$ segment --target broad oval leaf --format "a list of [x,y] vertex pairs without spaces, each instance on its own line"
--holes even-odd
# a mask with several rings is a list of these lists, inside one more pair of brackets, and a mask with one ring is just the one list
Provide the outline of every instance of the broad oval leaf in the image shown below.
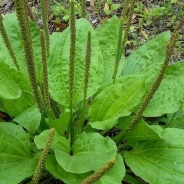
[[46,168],[53,176],[67,184],[81,184],[82,180],[87,177],[94,172],[91,172],[80,174],[71,173],[64,170],[58,163],[54,155],[49,155],[46,160],[45,167],[46,165]]
[[[102,56],[98,40],[95,32],[90,23],[85,19],[80,19],[76,21],[76,56],[75,61],[74,80],[73,101],[74,105],[77,101],[83,100],[84,76],[85,66],[85,53],[87,41],[88,30],[92,31],[91,32],[91,42],[92,46],[91,55],[91,62],[89,74],[89,80],[87,94],[88,97],[94,94],[97,90],[101,83],[103,75],[103,63]],[[55,35],[51,36],[51,51],[50,56],[48,62],[48,67],[49,83],[50,91],[52,98],[58,102],[63,105],[69,105],[69,60],[70,40],[70,36],[69,27],[59,36],[57,40]]]
[[117,148],[115,143],[109,138],[108,137],[104,137],[97,133],[91,133],[85,134],[87,133],[82,133],[75,142],[72,148],[72,155],[63,151],[60,149],[54,149],[56,159],[59,164],[64,170],[68,172],[80,174],[91,171],[95,171],[96,170],[102,166],[107,162],[112,159],[116,157]]
[[116,156],[116,163],[105,175],[101,177],[99,181],[95,182],[95,184],[120,184],[122,182],[124,175],[125,177],[125,172],[126,172],[122,156],[118,154]]
[[[118,17],[114,16],[113,17],[109,19],[106,21],[95,30],[97,34],[103,57],[104,61],[104,66],[105,74],[104,72],[103,82],[105,82],[112,79],[114,70],[115,63],[116,59],[117,47],[119,32],[120,20]],[[117,75],[119,75],[124,63],[124,56],[122,56],[121,61],[120,61],[118,70],[119,70]]]
[[164,60],[166,55],[166,48],[165,50],[166,44],[167,44],[170,37],[170,32],[168,31],[163,33],[162,33],[157,36],[151,40],[144,44],[135,51],[125,60],[125,64],[122,73],[122,75],[132,75],[139,74],[145,70],[149,67],[153,68],[157,65],[154,65],[158,63],[163,63]]
[[160,130],[156,132],[159,133],[162,138],[161,140],[151,141],[144,141],[139,143],[133,150],[125,152],[125,160],[127,164],[131,169],[134,173],[142,178],[147,182],[151,184],[158,184],[162,183],[167,184],[175,183],[182,184],[184,176],[184,142],[180,140],[184,140],[184,130],[173,128],[166,128],[161,132]]
[[109,86],[107,87],[100,93],[95,97],[91,105],[89,110],[89,114],[91,118],[91,123],[90,123],[93,128],[100,129],[102,130],[109,129],[116,125],[119,117],[130,115],[133,111],[134,107],[138,105],[140,102],[144,94],[144,78],[139,78],[135,79],[129,79],[128,81],[122,80],[124,81]]
[[30,176],[34,173],[38,160],[37,158],[33,158],[33,156],[31,152],[31,147],[29,139],[29,135],[25,132],[24,131],[20,125],[16,125],[9,123],[4,123],[0,122],[0,183],[3,184],[15,184],[19,183],[26,178]]
[[[57,178],[61,180],[67,184],[81,184],[82,180],[93,174],[95,172],[89,172],[81,174],[78,174],[67,172],[58,164],[54,156],[55,155],[49,155],[46,161],[46,166],[47,170]],[[122,158],[118,153],[116,156],[116,163],[111,170],[104,174],[104,176],[98,180],[95,184],[120,184],[125,174],[125,168],[124,163]]]
[[184,70],[184,62],[180,62],[175,65],[169,66],[169,67],[166,73],[166,76],[161,83],[158,90],[156,92],[153,97],[148,106],[143,114],[143,115],[148,117],[151,116],[160,116],[167,113],[174,113],[179,110],[182,106],[182,102],[184,101],[184,92],[183,88],[184,84],[183,76]]
[[[16,14],[17,13],[13,13],[9,14],[6,14],[3,19],[4,25],[6,30],[13,50],[16,56],[18,63],[20,67],[21,72],[26,73],[27,73],[26,65],[25,60],[25,56],[21,38],[20,30],[17,19]],[[40,30],[38,26],[35,22],[30,21],[30,27],[32,39],[33,49],[34,50],[35,62],[39,73],[41,70],[41,56],[40,51],[41,53],[40,42]],[[7,64],[11,67],[15,68],[15,67],[9,54],[7,51],[7,49],[4,44],[2,38],[0,34],[0,52],[0,60]]]
[[[107,162],[112,159],[116,157],[117,148],[115,142],[113,142],[110,138],[106,137],[105,138],[99,134],[97,133],[88,133],[88,134],[83,132],[81,135],[79,135],[72,148],[72,150],[70,150],[70,146],[69,141],[67,141],[64,137],[60,136],[56,133],[53,140],[51,147],[54,151],[56,159],[59,165],[67,172],[73,173],[80,174],[91,171],[94,171],[99,168]],[[45,145],[48,138],[49,129],[44,131],[39,136],[35,136],[35,137],[34,141],[39,149],[43,149]],[[72,155],[70,154],[72,151]]]
[[41,119],[41,115],[37,107],[36,106],[35,104],[34,106],[32,106],[27,109],[23,112],[14,118],[13,121],[14,121],[21,125],[25,128],[31,133],[33,134],[38,130],[40,123]]
[[[53,139],[51,146],[52,149],[58,149],[63,151],[64,152],[69,153],[70,151],[70,145],[67,139],[66,138],[61,136],[56,132]],[[45,130],[37,136],[35,136],[34,141],[38,149],[42,149],[44,148],[46,143],[48,139],[49,131],[51,130]]]

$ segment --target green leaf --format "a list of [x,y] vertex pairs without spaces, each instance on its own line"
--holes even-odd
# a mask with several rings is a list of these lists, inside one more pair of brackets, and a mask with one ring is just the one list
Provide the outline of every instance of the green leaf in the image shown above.
[[35,105],[31,107],[30,107],[14,118],[13,121],[14,121],[21,125],[25,128],[31,133],[33,134],[34,133],[38,130],[40,123],[41,119],[41,115],[36,105]]
[[9,123],[2,123],[1,121],[0,126],[0,178],[1,184],[15,184],[19,183],[26,178],[30,176],[34,173],[36,166],[38,162],[38,159],[34,158],[31,152],[31,148],[29,138],[29,134],[25,133],[21,126],[20,125],[16,125]]
[[151,126],[149,126],[142,118],[135,126],[131,131],[131,132],[126,135],[125,139],[129,142],[134,142],[136,143],[140,141],[147,140],[154,140],[161,139],[159,134],[153,130]]
[[[0,132],[1,130],[0,139],[1,139],[0,144],[0,152],[1,158],[0,156],[0,161],[9,162],[17,160],[19,160],[19,157],[23,159],[24,158],[30,158],[31,156],[30,150],[31,148],[29,141],[29,134],[25,133],[21,126],[19,125],[15,125],[11,123],[2,123],[1,121],[0,126]],[[6,153],[8,154],[5,154]]]
[[0,98],[9,99],[16,99],[20,97],[21,93],[21,91],[19,87],[14,80],[9,74],[5,69],[4,71],[1,67],[0,69],[0,84],[1,88],[0,93]]
[[[145,90],[147,94],[148,92],[151,88],[151,87],[156,79],[161,68],[162,64],[163,63],[157,63],[155,64],[154,65],[154,66],[151,65],[146,68],[145,70],[141,71],[140,72],[137,76],[138,77],[145,76]],[[133,75],[127,75],[130,76],[135,76]]]
[[139,78],[135,79],[129,79],[128,81],[124,80],[115,84],[111,85],[107,87],[100,93],[95,97],[91,105],[89,110],[89,114],[91,118],[91,123],[90,123],[93,128],[100,129],[102,130],[109,129],[116,125],[119,117],[130,115],[133,111],[134,107],[138,105],[140,102],[144,94],[144,78]]
[[184,60],[180,61],[175,64],[171,65],[168,66],[166,71],[166,75],[170,75],[181,76],[183,74],[184,68]]
[[[93,174],[93,172],[91,172],[80,174],[76,174],[68,172],[65,171],[57,162],[54,156],[55,155],[49,155],[46,161],[46,169],[57,178],[66,183],[71,184],[79,184],[83,181],[82,180]],[[95,182],[95,184],[120,184],[125,174],[125,168],[122,157],[118,154],[116,156],[116,162],[115,166],[102,177],[99,181]]]
[[68,172],[65,171],[57,162],[54,156],[55,155],[49,155],[46,160],[45,166],[46,164],[46,169],[55,177],[58,179],[59,179],[65,183],[70,184],[81,184],[82,180],[87,177],[91,174],[92,174],[92,172],[80,174],[76,174]]
[[[158,184],[162,183],[166,184],[175,183],[183,183],[184,173],[184,142],[180,140],[184,140],[184,130],[173,128],[167,128],[162,131],[157,131],[163,139],[162,140],[148,141],[143,141],[138,144],[133,150],[125,152],[125,160],[127,164],[135,174],[142,178],[147,182],[151,184]],[[156,125],[155,128],[156,131]]]
[[[79,101],[83,99],[84,78],[85,64],[85,52],[87,40],[87,34],[90,29],[92,38],[91,37],[92,46],[91,57],[91,61],[88,87],[87,94],[88,97],[94,94],[97,90],[101,83],[103,75],[103,67],[102,56],[98,40],[94,30],[89,22],[85,19],[80,19],[76,21],[76,48],[75,69],[74,73],[75,77],[74,79],[73,102],[74,104]],[[70,40],[70,36],[69,27],[56,39],[55,34],[51,37],[51,51],[50,56],[48,62],[48,66],[49,84],[51,96],[53,99],[63,105],[69,105],[69,60]]]
[[[11,77],[14,82],[19,90],[21,90],[21,95],[16,99],[8,99],[0,98],[0,102],[3,106],[4,109],[3,110],[11,116],[16,116],[23,112],[25,110],[31,105],[35,104],[33,97],[31,93],[31,90],[29,82],[27,75],[24,74],[14,69],[11,69],[7,64],[3,63],[0,62],[0,72],[2,69],[2,73],[4,72],[8,73],[8,76]],[[6,84],[7,86],[9,85],[7,84]]]
[[[63,151],[64,152],[69,154],[70,150],[70,145],[67,139],[66,138],[61,136],[56,132],[53,139],[51,147],[53,149],[58,149]],[[50,130],[44,130],[42,133],[37,136],[35,136],[34,141],[38,149],[42,149],[44,148],[46,143],[48,139],[48,137]]]
[[111,9],[113,11],[114,11],[121,7],[121,4],[112,4]]
[[166,127],[169,128],[175,128],[184,129],[184,111],[182,110],[181,110],[177,112],[172,115],[171,114],[172,118],[171,121],[167,123]]
[[16,84],[20,89],[21,91],[25,91],[26,92],[31,93],[31,89],[28,77],[27,75],[20,72],[14,69],[11,69],[7,64],[3,63],[0,62],[0,71],[8,73],[9,76],[14,80]]
[[138,179],[137,179],[129,174],[126,173],[124,179],[123,177],[123,181],[124,181],[130,184],[142,184],[142,182]]
[[0,163],[0,172],[1,184],[15,184],[19,183],[24,180],[24,179],[29,177],[34,174],[34,172],[38,163],[38,159],[37,158],[33,158],[31,159],[27,159],[13,162],[9,163]]
[[166,55],[166,48],[165,50],[166,44],[167,44],[170,37],[170,32],[168,31],[160,34],[156,37],[144,44],[135,51],[126,59],[123,71],[122,70],[122,75],[132,75],[139,74],[147,70],[148,67],[154,68],[156,66],[155,64],[159,63],[163,63],[164,60]]
[[[15,13],[10,13],[12,14],[7,14],[5,15],[3,20],[4,24],[6,30],[11,44],[14,52],[15,54],[21,70],[21,72],[27,73],[27,71],[25,61],[25,57],[20,33],[20,29],[18,23],[17,18]],[[38,71],[41,71],[41,56],[40,51],[41,53],[40,44],[40,30],[37,25],[36,23],[30,21],[30,26],[32,39],[34,52],[35,57],[35,61],[37,65]],[[1,51],[0,58],[1,63],[2,61],[7,64],[12,68],[15,68],[11,58],[2,40],[1,35],[0,38],[0,53]]]
[[72,155],[63,151],[60,149],[54,149],[56,159],[59,164],[64,170],[68,172],[80,174],[91,171],[95,171],[96,170],[110,160],[116,156],[117,148],[115,144],[110,138],[106,137],[105,138],[100,135],[101,134],[95,133],[91,133],[85,134],[87,133],[82,133],[75,142],[73,146],[71,151]]
[[62,38],[63,34],[59,32],[53,32],[51,36],[50,34],[50,50],[53,50],[55,46],[55,43],[56,45],[58,41]]
[[[56,159],[59,165],[66,171],[72,173],[80,174],[91,171],[94,171],[116,156],[117,148],[115,144],[111,139],[107,137],[105,138],[99,134],[97,133],[83,133],[79,135],[72,148],[72,150],[70,150],[70,146],[69,141],[68,141],[63,137],[56,133],[53,140],[51,147],[54,151]],[[49,130],[46,130],[39,135],[40,136],[35,136],[34,142],[35,142],[38,149],[43,149],[45,145],[48,138]],[[72,155],[69,154],[72,153]]]
[[95,184],[119,184],[121,183],[124,176],[125,176],[125,171],[126,173],[124,163],[121,155],[117,154],[116,157],[116,163],[105,175],[101,177],[99,181],[95,182]]
[[143,115],[149,117],[149,116],[153,117],[156,116],[160,116],[167,113],[174,113],[179,110],[182,106],[182,101],[184,101],[184,92],[183,87],[184,83],[183,76],[184,68],[184,64],[179,63],[177,64],[169,67],[169,68],[166,76],[162,82],[159,88],[154,95],[152,99],[143,114]]
[[67,112],[63,114],[57,119],[53,120],[48,120],[47,123],[48,124],[50,128],[55,128],[56,130],[59,134],[59,135],[63,136],[68,126],[68,125],[70,118],[70,114],[71,113]]
[[7,64],[0,62],[0,86],[1,84],[0,98],[9,99],[18,99],[21,95],[22,92],[20,91],[24,91],[30,93],[31,93],[31,89],[29,83],[28,77],[24,74],[14,69],[10,68]]
[[[113,18],[108,19],[105,23],[100,26],[95,30],[97,34],[103,57],[104,61],[104,66],[105,74],[104,72],[103,82],[105,82],[111,79],[112,79],[115,63],[116,58],[117,46],[119,32],[119,28],[120,20],[115,16],[111,17]],[[122,69],[123,65],[124,57],[122,57],[120,63],[119,70],[117,75],[119,76],[120,72]]]
[[3,110],[8,114],[11,116],[16,116],[20,114],[25,110],[30,107],[30,105],[36,104],[35,103],[34,99],[33,101],[33,96],[31,94],[24,92],[23,91],[20,98],[11,100],[7,99],[0,99],[0,102],[3,106]]

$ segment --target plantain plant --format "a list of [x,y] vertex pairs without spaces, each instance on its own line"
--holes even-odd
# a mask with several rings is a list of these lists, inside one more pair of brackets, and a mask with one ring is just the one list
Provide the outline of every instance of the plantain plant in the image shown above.
[[[184,110],[183,106],[184,96],[184,62],[170,63],[175,44],[184,22],[183,19],[171,36],[169,31],[160,34],[131,53],[129,57],[125,58],[124,51],[134,7],[136,0],[126,1],[121,18],[114,16],[94,30],[89,21],[84,18],[75,19],[74,12],[74,1],[70,0],[70,26],[62,32],[48,34],[48,1],[41,1],[41,8],[44,27],[42,31],[28,16],[26,1],[14,0],[16,13],[8,14],[0,18],[0,101],[0,111],[4,112],[9,115],[9,122],[0,119],[0,184],[49,183],[57,183],[61,181],[67,184],[119,184],[123,182],[134,184],[139,184],[147,182],[151,184],[160,184],[183,183],[184,173]],[[83,9],[83,17],[85,17],[85,9]],[[125,22],[127,26],[123,31]]]

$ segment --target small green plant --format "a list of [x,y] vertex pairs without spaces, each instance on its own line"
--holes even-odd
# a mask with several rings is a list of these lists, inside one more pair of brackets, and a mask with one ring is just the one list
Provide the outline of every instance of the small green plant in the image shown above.
[[[0,29],[1,33],[0,40],[0,110],[7,113],[12,119],[8,122],[0,121],[0,183],[16,184],[33,183],[55,183],[62,182],[68,184],[99,184],[103,183],[110,184],[117,184],[123,182],[142,184],[143,180],[151,184],[170,183],[183,183],[184,171],[183,167],[184,161],[184,139],[183,110],[184,92],[183,88],[184,82],[183,78],[184,66],[184,61],[173,64],[169,64],[180,30],[184,23],[183,19],[171,36],[169,31],[160,34],[140,47],[127,58],[124,57],[125,45],[130,28],[131,19],[136,0],[125,1],[125,6],[120,18],[113,16],[95,30],[85,18],[75,20],[74,1],[70,1],[70,12],[69,27],[61,33],[54,33],[48,36],[47,19],[47,4],[42,4],[41,14],[44,25],[42,30],[28,18],[25,1],[14,0],[16,8],[16,13],[8,14],[0,21]],[[127,15],[126,28],[122,33],[125,15]],[[40,3],[47,3],[45,0]]]
[[[70,16],[69,5],[67,5],[67,1],[58,1],[54,0],[54,2],[51,7],[51,14],[52,16],[56,16],[57,19],[62,18],[62,20],[67,21],[68,21]],[[87,1],[83,1],[79,2],[75,0],[74,3],[75,15],[79,15],[81,17],[85,17],[86,15],[85,11],[86,5],[85,6],[86,2]]]
[[113,13],[113,12],[121,7],[121,4],[114,4],[113,5],[112,0],[107,0],[107,2],[105,2],[104,8],[104,12],[108,15]]
[[[168,22],[167,27],[175,25],[176,18],[182,17],[183,15],[182,11],[183,7],[182,6],[178,0],[170,1],[171,0],[166,0],[164,1],[159,3],[158,5],[152,4],[150,3],[146,8],[142,2],[137,3],[137,7],[133,10],[138,13],[139,17],[140,17],[139,21],[142,25],[144,21],[144,25],[146,26],[150,26],[151,25],[156,28],[160,25],[166,23],[164,22]],[[168,18],[172,20],[168,21],[167,20]]]

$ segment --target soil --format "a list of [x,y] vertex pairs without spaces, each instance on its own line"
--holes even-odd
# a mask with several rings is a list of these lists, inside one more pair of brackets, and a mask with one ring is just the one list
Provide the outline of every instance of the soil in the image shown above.
[[[155,36],[159,33],[168,30],[173,31],[173,25],[172,20],[173,12],[177,12],[182,11],[180,7],[175,5],[170,11],[172,12],[170,16],[165,16],[162,21],[153,18],[153,23],[147,26],[144,19],[142,26],[140,23],[141,16],[140,13],[134,13],[132,19],[132,25],[133,29],[132,29],[128,39],[128,43],[126,46],[126,57],[134,50],[139,46],[149,39]],[[87,0],[86,7],[88,20],[90,21],[94,28],[98,27],[101,24],[114,15],[120,16],[122,11],[123,5],[124,0],[112,0],[113,4],[121,4],[120,8],[108,15],[104,11],[105,3],[101,3],[98,7],[97,4],[100,1]],[[58,31],[62,31],[68,27],[68,21],[63,20],[63,16],[55,15],[53,9],[49,9],[49,29],[50,33]],[[172,62],[176,62],[184,59],[184,49],[182,49],[184,46],[184,27],[179,38],[179,44],[176,48],[173,55]],[[42,23],[40,13],[40,5],[39,0],[28,0],[30,10],[34,11],[33,16],[41,29],[42,27]],[[15,10],[13,0],[0,0],[0,13],[4,15],[4,14],[16,11]],[[140,1],[143,5],[144,11],[150,11],[151,7],[165,6],[163,4],[165,1],[142,0]],[[68,1],[62,1],[62,6],[67,9],[69,5]],[[50,0],[49,2],[50,8],[57,4]],[[175,22],[181,18],[177,16]],[[135,6],[138,7],[139,0]],[[77,18],[80,18],[80,15],[76,15]],[[60,2],[59,0],[56,2]]]

